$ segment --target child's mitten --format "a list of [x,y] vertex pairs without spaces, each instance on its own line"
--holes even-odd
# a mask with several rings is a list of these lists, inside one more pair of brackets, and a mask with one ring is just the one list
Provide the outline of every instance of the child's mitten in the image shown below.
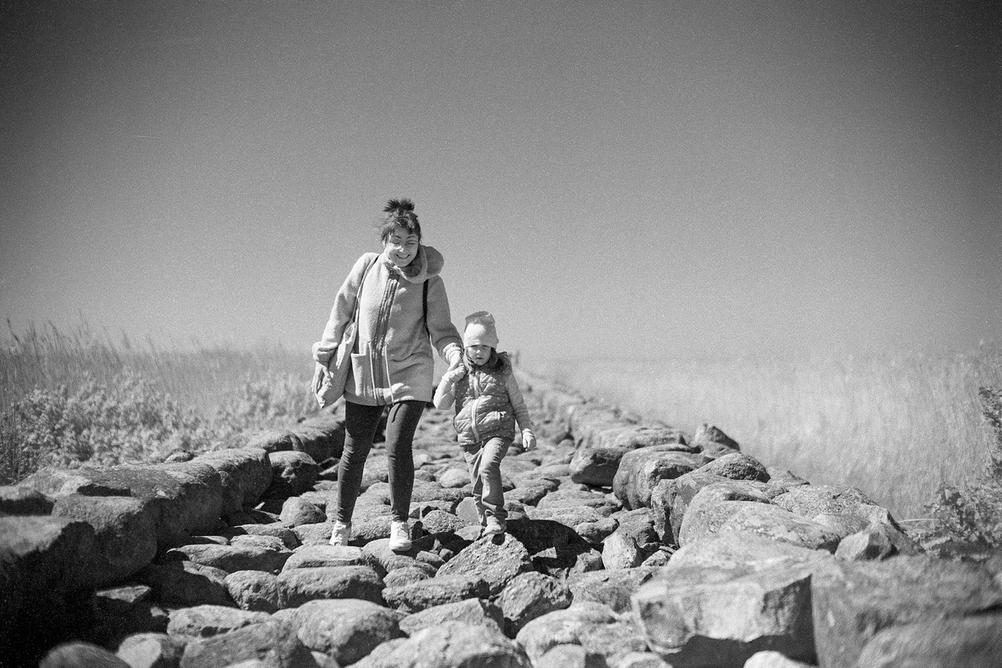
[[533,450],[536,446],[536,439],[532,430],[528,428],[521,430],[523,449],[527,451]]

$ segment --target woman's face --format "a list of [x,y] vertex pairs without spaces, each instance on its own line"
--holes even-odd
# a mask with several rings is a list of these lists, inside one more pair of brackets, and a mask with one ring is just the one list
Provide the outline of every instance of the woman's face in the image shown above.
[[392,231],[383,241],[384,250],[388,258],[398,267],[407,267],[414,259],[418,253],[420,241],[418,235],[409,232],[404,228],[395,226]]

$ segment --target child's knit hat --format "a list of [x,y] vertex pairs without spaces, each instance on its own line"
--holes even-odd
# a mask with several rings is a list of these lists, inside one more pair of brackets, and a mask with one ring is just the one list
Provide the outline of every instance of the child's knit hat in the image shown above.
[[463,343],[464,347],[475,345],[486,345],[496,349],[498,344],[498,337],[496,329],[494,316],[490,313],[486,311],[478,311],[466,316],[466,324],[463,335]]

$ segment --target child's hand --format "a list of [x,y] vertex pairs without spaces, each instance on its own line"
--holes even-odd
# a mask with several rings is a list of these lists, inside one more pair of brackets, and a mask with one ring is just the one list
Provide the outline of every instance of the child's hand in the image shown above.
[[462,377],[466,375],[466,369],[460,364],[459,366],[449,369],[443,376],[442,380],[446,381],[450,384],[454,384],[459,381]]
[[536,437],[531,429],[526,428],[522,430],[522,438],[523,450],[527,452],[536,448]]

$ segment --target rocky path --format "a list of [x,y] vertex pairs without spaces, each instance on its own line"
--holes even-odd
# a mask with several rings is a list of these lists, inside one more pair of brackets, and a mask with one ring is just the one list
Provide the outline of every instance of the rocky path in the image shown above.
[[721,430],[703,425],[695,434],[640,420],[534,377],[522,382],[542,438],[534,453],[514,447],[502,464],[509,518],[507,535],[481,539],[466,469],[446,414],[429,409],[414,441],[416,476],[411,510],[413,549],[399,555],[388,550],[389,502],[385,454],[378,444],[369,456],[349,547],[328,545],[343,427],[333,414],[310,420],[292,430],[256,434],[245,448],[212,452],[190,460],[108,469],[44,470],[15,487],[0,488],[0,666],[260,666],[649,668],[671,666],[990,666],[1002,655],[1002,593],[998,565],[948,561],[931,556],[903,532],[888,512],[851,487],[818,486],[754,460]]

